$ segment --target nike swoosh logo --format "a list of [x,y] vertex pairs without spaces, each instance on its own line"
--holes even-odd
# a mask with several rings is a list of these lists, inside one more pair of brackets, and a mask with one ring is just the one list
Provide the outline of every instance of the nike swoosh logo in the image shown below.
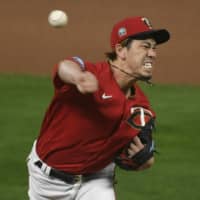
[[107,99],[112,98],[112,95],[107,95],[104,93],[103,92],[102,99]]

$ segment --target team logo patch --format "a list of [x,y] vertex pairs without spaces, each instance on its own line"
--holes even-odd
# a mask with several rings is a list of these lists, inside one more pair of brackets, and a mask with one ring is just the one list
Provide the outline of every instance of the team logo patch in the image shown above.
[[142,107],[132,107],[130,111],[131,112],[131,116],[128,118],[127,123],[132,127],[137,129],[141,129],[145,126],[147,122],[153,118],[153,115],[151,111]]
[[126,28],[123,27],[119,29],[118,32],[118,36],[121,37],[125,36],[127,33],[127,32]]
[[152,29],[153,28],[151,23],[150,22],[148,18],[144,17],[140,19],[146,24],[144,25],[146,25],[150,28],[148,29]]

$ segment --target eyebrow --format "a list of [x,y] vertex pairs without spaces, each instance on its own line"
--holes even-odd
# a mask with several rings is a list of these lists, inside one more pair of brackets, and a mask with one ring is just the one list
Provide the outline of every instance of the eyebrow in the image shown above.
[[155,47],[157,44],[153,42],[154,43],[152,43],[148,41],[143,41],[144,44],[148,44],[150,47],[152,47],[150,46]]

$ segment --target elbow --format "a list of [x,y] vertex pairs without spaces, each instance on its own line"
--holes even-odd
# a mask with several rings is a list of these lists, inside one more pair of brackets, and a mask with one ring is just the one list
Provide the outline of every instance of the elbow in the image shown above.
[[150,168],[152,165],[153,167],[153,165],[155,161],[154,157],[152,157],[152,158],[148,160],[146,164],[147,168]]
[[137,171],[141,171],[147,169],[148,169],[153,166],[153,165],[155,161],[154,157],[151,158],[145,163],[137,169]]

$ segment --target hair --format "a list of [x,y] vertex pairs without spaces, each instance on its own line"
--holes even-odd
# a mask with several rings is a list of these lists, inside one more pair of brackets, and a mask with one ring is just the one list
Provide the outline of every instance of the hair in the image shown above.
[[[120,43],[122,47],[127,47],[125,48],[130,49],[131,44],[134,38],[129,37],[124,40],[120,42]],[[106,52],[105,54],[107,59],[113,61],[117,59],[117,55],[115,50],[110,51],[112,52]]]

